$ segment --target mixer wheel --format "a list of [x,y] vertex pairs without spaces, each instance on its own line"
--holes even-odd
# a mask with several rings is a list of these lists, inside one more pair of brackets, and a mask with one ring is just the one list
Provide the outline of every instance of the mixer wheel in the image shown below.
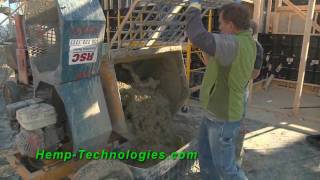
[[131,171],[127,165],[119,161],[113,160],[100,160],[96,161],[96,160],[90,162],[78,170],[76,174],[72,177],[72,180],[77,180],[98,179],[108,179],[127,180],[134,180],[133,175]]

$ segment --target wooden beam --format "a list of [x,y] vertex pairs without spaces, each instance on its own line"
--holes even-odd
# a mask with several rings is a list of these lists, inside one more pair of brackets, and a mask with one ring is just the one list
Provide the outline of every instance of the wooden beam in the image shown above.
[[[281,6],[283,7],[279,7],[278,10],[279,11],[292,11],[292,9],[288,6]],[[295,5],[302,11],[307,11],[308,10],[308,6],[306,5]],[[320,11],[320,5],[316,5],[315,11]]]
[[258,29],[258,33],[263,32],[264,31],[262,27],[262,25],[264,22],[265,14],[264,16],[265,2],[266,1],[268,0],[261,0],[260,11],[260,17]]
[[[262,2],[265,0],[254,0],[254,5],[253,20],[256,22],[257,26],[259,32],[260,23],[261,11]],[[255,38],[256,40],[258,36],[258,32],[256,36],[255,34]]]
[[109,5],[108,1],[110,0],[103,0],[103,8],[104,10],[108,10],[109,9]]
[[[293,112],[294,114],[298,114],[301,101],[301,97],[303,88],[305,73],[307,58],[308,53],[309,49],[310,40],[311,30],[313,19],[316,2],[316,0],[310,0],[308,4],[308,11],[306,19],[303,42],[301,57],[299,69],[298,82],[296,89],[296,91],[293,104]],[[284,0],[286,1],[288,0]]]
[[265,32],[268,33],[269,33],[270,27],[271,14],[272,8],[272,0],[268,0],[267,12],[266,17],[266,27]]
[[275,13],[273,25],[273,33],[278,33],[278,29],[279,25],[280,13],[279,15],[278,10],[282,5],[282,0],[275,0]]
[[[306,20],[306,16],[305,12],[301,11],[298,7],[299,6],[294,5],[290,0],[283,0],[283,2],[287,4],[289,8],[291,8],[294,12],[298,13],[296,14],[298,15],[305,20]],[[320,32],[320,27],[317,22],[316,22],[312,20],[312,22],[311,22],[313,27],[318,31]]]
[[282,7],[283,0],[275,0],[275,8],[278,12],[278,9]]
[[[319,22],[317,21],[319,14],[319,12],[315,12],[315,15],[314,22]],[[313,34],[315,34],[317,32],[320,32],[316,30],[318,29],[314,28],[313,29]]]
[[294,14],[290,13],[289,14],[288,27],[288,31],[287,31],[289,35],[291,31],[292,19],[292,15]]

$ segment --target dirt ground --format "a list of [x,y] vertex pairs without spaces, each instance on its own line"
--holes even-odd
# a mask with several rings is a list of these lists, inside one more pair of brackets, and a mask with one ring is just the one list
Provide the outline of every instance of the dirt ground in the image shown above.
[[[302,109],[300,116],[293,116],[290,110],[284,110],[279,108],[291,106],[294,93],[283,88],[273,87],[268,90],[255,93],[253,96],[253,100],[248,112],[246,121],[244,121],[246,128],[249,132],[245,138],[244,146],[245,154],[243,167],[249,179],[262,180],[276,179],[287,180],[320,180],[320,148],[316,148],[308,144],[305,140],[306,136],[310,134],[320,134],[320,118],[319,109]],[[308,94],[303,94],[302,99],[302,106],[320,106],[320,97]],[[200,179],[199,171],[200,169],[197,164],[193,168],[193,172],[186,177],[191,180]]]
[[[245,122],[246,129],[250,132],[246,135],[244,144],[245,154],[243,163],[243,167],[249,179],[260,180],[278,179],[285,180],[320,180],[320,150],[307,144],[305,140],[307,134],[275,126],[255,120],[246,119]],[[191,173],[186,176],[186,179],[193,180],[201,179],[199,173],[200,169],[197,163],[195,164]]]
[[[305,140],[306,135],[310,133],[320,133],[319,129],[315,124],[319,126],[320,122],[308,121],[304,120],[302,124],[297,125],[296,123],[290,122],[290,115],[275,113],[267,109],[261,109],[254,107],[249,108],[248,119],[244,121],[249,132],[246,136],[244,145],[245,151],[245,155],[243,165],[249,179],[260,180],[280,179],[283,180],[320,180],[320,150],[307,144]],[[15,180],[20,178],[14,172],[5,159],[6,151],[11,142],[10,137],[11,135],[4,111],[3,101],[0,99],[0,150],[0,180],[3,179]],[[196,136],[197,130],[201,121],[202,112],[197,103],[192,102],[192,106],[187,114],[180,114],[178,115],[188,117],[189,121],[184,125],[186,129],[189,129],[192,136]],[[196,180],[200,179],[200,169],[197,162],[192,168],[189,174],[180,179],[192,180]],[[265,102],[261,100],[256,106],[262,106]],[[262,92],[261,97],[266,96]],[[182,120],[178,118],[176,121]],[[259,96],[254,97],[259,99]],[[283,121],[287,122],[286,125]]]

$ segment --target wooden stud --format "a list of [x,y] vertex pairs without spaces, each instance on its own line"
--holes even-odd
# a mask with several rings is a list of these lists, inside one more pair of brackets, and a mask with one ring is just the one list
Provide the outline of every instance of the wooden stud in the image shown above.
[[[292,9],[290,7],[286,6],[281,6],[283,7],[279,7],[278,10],[279,11],[292,11]],[[307,11],[308,10],[308,6],[306,5],[295,5],[302,11]],[[320,5],[316,5],[315,11],[320,11]]]
[[[291,8],[294,12],[298,13],[296,14],[298,15],[305,20],[306,20],[307,17],[306,16],[305,12],[301,11],[298,6],[296,6],[289,0],[283,0],[283,2],[287,4],[289,8]],[[312,24],[314,28],[318,31],[320,31],[320,27],[317,22],[311,21]],[[313,20],[313,17],[312,18]]]
[[311,30],[313,19],[316,2],[315,0],[310,0],[308,4],[308,11],[306,19],[303,42],[301,57],[299,69],[298,82],[296,89],[296,91],[293,104],[293,112],[294,114],[298,114],[299,112],[299,110],[303,87],[304,81],[305,73],[307,58],[309,47]]
[[268,0],[267,12],[266,16],[267,14],[266,19],[266,27],[265,32],[268,33],[269,33],[270,29],[270,22],[271,18],[272,4],[272,0]]
[[276,34],[278,33],[278,29],[279,25],[280,14],[278,10],[281,6],[282,8],[282,0],[276,0],[275,3],[275,12],[273,28],[273,33]]
[[290,13],[289,14],[288,27],[287,31],[288,33],[289,35],[291,31],[292,19],[292,15],[294,14]]
[[[254,6],[253,19],[256,23],[259,30],[260,24],[261,10],[262,2],[265,0],[255,0],[254,2]],[[259,38],[258,37],[258,32],[257,35],[256,34],[255,39]]]
[[[317,20],[319,16],[319,12],[315,12],[316,14],[315,15],[314,22],[318,23],[317,22]],[[315,33],[320,32],[315,28],[313,26],[313,33],[311,34],[317,34]]]

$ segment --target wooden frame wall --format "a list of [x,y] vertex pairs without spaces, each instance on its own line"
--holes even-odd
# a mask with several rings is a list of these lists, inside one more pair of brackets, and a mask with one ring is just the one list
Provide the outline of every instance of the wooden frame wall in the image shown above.
[[320,11],[320,5],[316,5],[316,0],[309,0],[307,5],[299,6],[295,5],[289,0],[275,0],[275,4],[271,4],[274,2],[272,0],[268,0],[266,15],[266,27],[265,32],[268,33],[278,34],[295,35],[303,35],[303,41],[301,53],[299,69],[298,78],[296,86],[296,92],[294,97],[293,108],[293,113],[297,115],[299,114],[299,111],[302,93],[304,85],[304,80],[306,67],[307,57],[309,49],[310,39],[311,36],[320,36],[320,27],[318,23],[318,19]]
[[[265,32],[268,33],[277,34],[304,35],[304,27],[305,26],[301,25],[306,23],[306,18],[308,7],[307,5],[295,5],[289,0],[275,0],[275,3],[273,3],[273,0],[267,0],[266,17],[266,21]],[[320,5],[316,5],[312,22],[312,29],[311,36],[320,36],[320,27],[318,23],[320,10]]]

